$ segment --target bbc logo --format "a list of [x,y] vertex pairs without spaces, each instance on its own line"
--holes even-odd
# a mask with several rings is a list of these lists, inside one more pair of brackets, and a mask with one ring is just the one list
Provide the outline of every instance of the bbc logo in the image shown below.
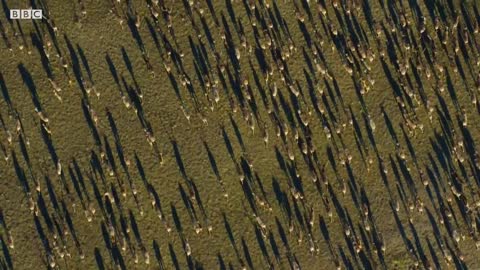
[[40,9],[10,9],[10,19],[42,19],[43,17],[42,10]]

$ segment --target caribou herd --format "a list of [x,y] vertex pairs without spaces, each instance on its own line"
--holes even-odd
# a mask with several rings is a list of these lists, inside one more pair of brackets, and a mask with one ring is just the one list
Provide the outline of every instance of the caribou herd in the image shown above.
[[[480,269],[480,157],[478,145],[480,137],[480,1],[445,0],[126,0],[24,1],[28,8],[43,9],[43,20],[10,20],[9,11],[15,1],[2,0],[0,64],[0,134],[0,183],[0,269],[257,269]],[[74,153],[64,150],[77,145],[86,150]],[[68,118],[69,107],[80,115]],[[89,141],[81,141],[81,134],[88,134]]]

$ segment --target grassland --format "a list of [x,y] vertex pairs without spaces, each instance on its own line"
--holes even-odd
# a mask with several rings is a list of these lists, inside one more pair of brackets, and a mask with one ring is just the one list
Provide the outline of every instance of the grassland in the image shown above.
[[[451,43],[443,50],[427,6],[434,6],[435,17],[445,13],[444,25],[454,25],[454,16],[448,1],[418,1],[429,31],[437,45],[436,62],[445,67],[443,74],[424,60],[424,70],[415,79],[416,55],[391,45],[399,60],[410,59],[409,79],[418,98],[424,93],[433,111],[430,121],[426,102],[410,100],[403,87],[400,96],[394,88],[402,79],[390,57],[386,56],[383,66],[373,29],[368,24],[366,9],[377,22],[386,21],[385,15],[404,6],[419,52],[418,13],[409,1],[389,2],[370,1],[351,13],[362,30],[356,32],[365,48],[369,47],[376,57],[368,64],[370,71],[357,59],[353,77],[346,71],[344,55],[332,40],[342,40],[330,33],[326,17],[317,14],[317,3],[298,1],[272,1],[270,10],[276,19],[282,19],[288,30],[275,29],[286,53],[290,38],[296,46],[285,63],[301,94],[297,97],[285,86],[268,50],[265,55],[275,72],[266,82],[255,39],[263,36],[261,20],[255,33],[249,18],[248,3],[211,0],[212,10],[202,1],[204,24],[195,10],[194,17],[202,35],[203,49],[181,1],[164,1],[172,11],[172,27],[175,33],[174,52],[183,52],[182,64],[191,81],[195,96],[183,86],[173,61],[165,61],[167,48],[161,38],[160,31],[174,44],[161,15],[156,27],[145,1],[130,1],[140,22],[137,37],[125,18],[121,25],[118,17],[110,11],[110,1],[83,0],[87,15],[82,15],[78,1],[45,1],[58,32],[54,39],[45,21],[8,21],[2,13],[0,20],[13,50],[5,42],[0,45],[0,69],[3,97],[0,101],[0,113],[3,120],[0,138],[5,159],[0,162],[0,206],[2,210],[2,269],[47,269],[48,253],[58,269],[114,269],[117,264],[126,269],[198,269],[241,269],[242,265],[252,269],[290,269],[294,256],[302,269],[335,269],[334,258],[346,269],[406,269],[418,261],[418,269],[426,268],[426,260],[435,268],[480,268],[472,224],[477,222],[478,178],[473,152],[480,136],[479,110],[472,101],[478,94],[477,88],[479,35],[472,32],[464,56],[462,47],[453,66],[447,55],[454,55]],[[212,101],[212,94],[201,85],[207,76],[221,80],[213,50],[208,43],[209,34],[234,80],[225,75],[225,87],[219,82],[219,102]],[[221,36],[226,23],[231,30],[231,42],[241,50],[239,65],[251,88],[251,102],[244,98],[239,71],[230,59]],[[460,30],[479,18],[475,1],[453,1],[454,10],[460,17]],[[312,62],[315,57],[301,29],[304,25],[314,44],[321,44],[314,35],[314,21],[323,39],[321,64],[332,78],[323,75]],[[304,155],[293,137],[296,129],[305,142],[307,129],[300,121],[298,109],[310,113],[308,128],[316,152]],[[344,37],[351,37],[344,10],[327,3],[328,17]],[[278,114],[290,132],[279,137],[264,99]],[[165,220],[173,230],[168,233],[153,206],[149,186],[157,192]],[[140,114],[124,105],[121,92],[128,98],[143,93]],[[347,222],[363,246],[361,253],[350,250],[351,240],[344,232]],[[319,176],[323,165],[325,181],[318,177],[319,189],[312,179],[312,171],[305,160],[315,155],[319,162],[314,165]],[[254,120],[253,133],[241,109],[234,113],[229,101],[232,96]],[[360,94],[358,81],[368,77],[376,81],[365,95]],[[470,207],[465,215],[460,197],[451,192],[457,182]],[[4,1],[3,8],[28,8],[25,1]],[[241,47],[240,24],[252,49],[251,55]],[[191,208],[195,212],[203,229],[198,235],[192,227]],[[155,148],[145,139],[144,120],[155,138]],[[462,141],[464,162],[458,161],[452,151]],[[384,116],[388,115],[401,147],[396,146]],[[91,222],[87,221],[82,204],[96,209]],[[408,132],[405,118],[425,127]],[[117,13],[127,12],[127,3],[114,1]],[[65,73],[53,40],[69,64]],[[47,124],[35,111],[37,99],[48,120]],[[164,67],[165,63],[170,66],[178,87],[177,91]],[[61,89],[61,102],[55,95],[49,76]],[[386,250],[382,252],[373,242],[380,234]],[[444,209],[454,215],[442,226],[438,217],[446,215]],[[147,52],[154,74],[146,66],[141,50]],[[118,194],[110,210],[106,193]],[[303,24],[297,18],[295,3],[306,17]],[[404,100],[408,113],[401,113],[397,96]],[[263,1],[256,3],[256,10],[267,15]],[[424,187],[419,171],[424,171],[430,185]],[[129,239],[126,250],[121,250],[121,235]],[[352,155],[348,166],[340,165],[344,155]],[[265,230],[253,216],[253,207],[265,225]],[[275,98],[271,93],[273,81],[279,86]],[[298,188],[304,199],[296,199],[292,191]],[[108,240],[109,223],[117,235]],[[454,257],[448,267],[444,255],[448,253]],[[462,115],[468,115],[468,127],[461,124]],[[185,254],[185,240],[191,247],[191,256]],[[366,223],[362,212],[368,204],[369,214]],[[325,126],[331,127],[332,139],[325,135]],[[7,244],[9,235],[14,239],[14,249]],[[150,261],[147,265],[142,249],[149,253]],[[310,253],[310,236],[317,250]],[[427,67],[434,74],[429,79],[424,72]],[[457,243],[452,231],[464,237]],[[382,177],[382,161],[389,172]],[[311,208],[315,224],[309,228]],[[269,134],[268,145],[264,143],[264,132]],[[202,57],[211,65],[202,68]],[[87,95],[85,90],[93,86],[96,90]],[[190,116],[188,121],[182,111],[182,105]],[[18,118],[21,122],[21,131],[16,132]],[[97,115],[97,124],[87,123]],[[312,21],[308,20],[307,10],[312,11]],[[66,249],[71,256],[60,258]],[[326,110],[322,115],[316,101]],[[153,33],[161,45],[157,49]],[[134,196],[131,182],[139,193]],[[100,166],[95,165],[94,156],[98,157]],[[43,1],[32,1],[41,8]],[[465,261],[455,260],[462,253]],[[289,160],[289,150],[296,159]],[[366,224],[375,229],[365,231]],[[423,207],[414,203],[421,199]]]

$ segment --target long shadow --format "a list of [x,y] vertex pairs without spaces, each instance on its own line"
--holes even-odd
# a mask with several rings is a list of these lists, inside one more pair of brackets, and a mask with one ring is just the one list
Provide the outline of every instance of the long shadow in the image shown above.
[[52,141],[50,137],[50,135],[46,130],[44,126],[42,125],[40,129],[41,129],[42,137],[43,140],[46,145],[53,162],[55,166],[57,166],[59,159]]
[[395,96],[402,96],[401,88],[400,87],[397,82],[394,78],[387,64],[382,60],[382,66],[387,79],[394,92]]
[[364,251],[361,251],[358,255],[362,263],[363,267],[363,269],[370,270],[371,270],[375,269],[370,261],[367,256],[366,256]]
[[109,221],[110,221],[115,228],[116,225],[116,219],[115,217],[116,215],[113,209],[113,206],[110,200],[105,195],[104,199],[104,203],[106,215],[107,216]]
[[165,266],[161,253],[160,248],[156,240],[152,240],[152,243],[156,259],[160,269],[162,270],[166,269]]
[[8,89],[5,83],[5,80],[2,73],[0,71],[0,88],[2,92],[3,97],[10,110],[14,109],[13,108],[13,105],[10,97]]
[[118,246],[114,245],[111,251],[112,252],[112,256],[114,259],[115,263],[120,269],[125,270],[127,269],[125,262],[123,258],[123,256],[120,251],[118,247]]
[[112,149],[108,141],[108,139],[106,135],[103,136],[103,137],[105,149],[107,159],[108,163],[111,167],[111,168],[115,175],[117,171],[117,168],[115,160]]
[[134,185],[133,181],[132,181],[130,173],[128,169],[128,165],[127,165],[123,150],[120,140],[115,140],[115,145],[117,152],[118,158],[123,169],[124,169],[126,176],[127,180],[128,180],[130,185]]
[[189,197],[186,193],[181,184],[179,182],[178,187],[179,185],[179,191],[181,195],[182,200],[190,216],[193,225],[194,224],[195,224],[197,220],[197,217],[196,212],[193,206],[193,204]]
[[273,233],[271,231],[269,234],[269,242],[272,249],[274,255],[277,262],[280,262],[280,259],[281,257],[279,249],[274,237]]
[[279,165],[283,172],[284,171],[287,175],[288,173],[288,171],[287,164],[284,158],[279,149],[275,145],[275,152],[277,161]]
[[[356,195],[358,191],[358,187],[355,176],[353,172],[353,168],[352,168],[350,163],[347,163],[345,167],[348,175],[350,184],[353,189],[351,191],[353,192],[351,192],[354,202],[357,201],[356,196]],[[353,197],[354,196],[356,197]]]
[[[476,147],[475,142],[473,138],[469,129],[465,127],[466,128],[461,128],[461,130],[465,143],[465,149],[469,156],[471,160],[474,160],[476,155],[475,152]],[[475,166],[475,172],[477,176],[479,173],[478,169]]]
[[203,29],[205,33],[205,35],[210,46],[213,52],[215,49],[214,43],[215,44],[212,34],[204,17],[201,17],[200,19],[202,26]]
[[64,201],[62,199],[61,203],[63,211],[63,215],[66,221],[68,228],[73,239],[77,246],[80,245],[75,228],[74,229],[73,221],[69,212]]
[[27,166],[33,178],[32,167],[31,162],[25,142],[24,138],[20,133],[19,138],[19,143],[21,151]]
[[41,223],[39,218],[38,216],[34,216],[34,221],[36,230],[41,241],[43,246],[44,250],[49,251],[51,250],[48,238],[47,238]]
[[361,240],[364,244],[365,249],[361,251],[367,253],[371,259],[371,253],[370,240],[366,234],[365,229],[364,231],[363,227],[361,223],[358,224],[358,228]]
[[436,252],[430,240],[427,235],[426,239],[427,245],[434,264],[435,265],[435,269],[441,269],[441,268],[438,257],[436,254]]
[[120,140],[119,132],[112,114],[111,113],[107,108],[106,112],[110,127],[114,136],[115,140]]
[[188,176],[187,176],[185,167],[182,159],[178,145],[176,141],[175,140],[171,140],[171,142],[176,160],[179,170],[182,175],[184,179],[188,181]]
[[[120,195],[117,191],[117,186],[112,183],[110,183],[110,191],[113,197],[113,201],[115,205],[120,212],[120,214],[123,214],[123,203],[121,199],[120,201]],[[104,198],[107,199],[107,197]],[[110,201],[109,199],[108,201]],[[117,180],[118,182],[118,179]]]
[[[444,110],[440,110],[436,105],[435,108],[437,112],[438,117],[440,120],[441,128],[446,138],[442,138],[441,141],[445,141],[446,140],[450,142],[452,141],[452,131],[453,129],[451,125],[452,121],[448,112],[448,110],[446,106]],[[439,135],[436,132],[435,135]]]
[[394,205],[390,205],[391,209],[393,213],[396,224],[401,237],[408,251],[409,250],[415,250],[413,245],[407,236],[405,230],[399,217],[396,211],[393,206]]
[[376,152],[378,152],[376,143],[372,127],[371,128],[369,116],[365,115],[367,114],[362,113],[362,117],[363,115],[365,129],[367,130],[367,135],[371,144]]
[[232,161],[235,161],[235,159],[233,147],[229,137],[226,131],[224,126],[221,126],[222,136],[225,143],[225,145]]
[[295,170],[296,171],[295,167],[291,166],[288,166],[290,174],[290,177],[292,181],[293,187],[301,193],[299,194],[305,194],[305,192],[303,186],[302,180],[299,176],[298,178],[296,174]]
[[281,239],[283,244],[286,248],[288,252],[290,251],[290,247],[287,236],[286,235],[285,231],[278,218],[276,217],[275,216],[275,221],[278,233],[279,233]]
[[205,87],[202,74],[208,74],[209,70],[209,66],[208,59],[204,53],[203,49],[202,44],[198,45],[193,40],[190,35],[189,37],[189,41],[190,49],[191,49],[194,60],[194,64],[196,68],[196,71],[198,79],[202,86],[202,88]]
[[26,177],[24,169],[22,168],[17,159],[15,152],[12,149],[11,155],[17,177],[20,182],[20,183],[23,188],[23,190],[25,193],[26,194],[30,192],[30,188]]
[[451,99],[453,103],[457,108],[458,110],[458,98],[456,94],[456,92],[453,85],[452,79],[447,69],[446,73],[446,77],[447,89]]
[[217,178],[220,178],[220,175],[217,164],[215,160],[215,158],[208,145],[206,141],[203,142],[205,148],[207,152],[208,158],[213,171]]
[[32,42],[32,43],[37,49],[40,55],[40,59],[44,70],[45,70],[46,73],[48,78],[53,78],[53,74],[52,70],[50,66],[50,62],[44,50],[44,47],[41,40],[40,39],[37,35],[37,34],[32,33],[30,34]]
[[229,116],[231,124],[234,130],[234,132],[239,143],[243,151],[245,151],[245,145],[243,140],[242,137],[241,133],[235,121],[232,116],[232,115]]
[[2,236],[0,236],[1,250],[2,248],[3,254],[4,259],[5,257],[6,263],[9,269],[14,269],[13,264],[12,257],[11,255],[8,247]]
[[[234,9],[232,5],[232,0],[225,0],[226,5],[228,14],[229,14],[231,22],[233,23],[235,28],[237,27],[236,24],[237,20],[236,18]],[[223,11],[222,10],[222,15],[223,23],[226,24],[226,20],[225,20],[223,15]]]
[[334,204],[335,209],[341,221],[345,222],[347,217],[345,210],[342,205],[338,199],[335,195],[333,189],[332,189],[329,184],[328,189],[330,196],[331,194],[333,204]]
[[164,216],[162,207],[161,203],[160,198],[157,192],[151,184],[147,184],[147,191],[154,197],[155,205],[159,210],[162,217]]
[[31,96],[33,104],[38,111],[42,111],[42,108],[40,100],[32,77],[29,71],[24,67],[23,63],[22,63],[17,66],[20,73],[22,77],[23,81],[27,86]]
[[241,183],[243,192],[244,192],[245,197],[246,197],[250,207],[254,214],[257,214],[257,206],[253,196],[254,193],[251,186],[250,181],[243,181],[243,183]]
[[452,255],[453,261],[456,269],[464,269],[468,270],[468,268],[465,264],[465,262],[460,259],[457,254],[456,249],[451,247],[451,245],[447,242],[449,241],[445,241],[446,245],[446,247],[451,255]]
[[[321,99],[327,111],[328,117],[330,119],[334,122],[337,122],[337,118],[331,108],[330,103],[327,98],[327,95],[323,95],[322,94]],[[330,85],[325,81],[325,84],[328,94],[329,92],[328,97],[329,95],[331,99],[333,104],[336,104],[335,100],[334,100]],[[336,109],[336,106],[335,107]]]
[[174,206],[173,203],[170,204],[172,216],[176,227],[177,232],[181,232],[180,233],[183,231],[182,228],[181,222],[179,217],[175,206]]
[[94,250],[95,259],[97,266],[99,270],[104,270],[105,268],[102,256],[99,249],[96,246]]
[[[268,102],[268,99],[265,93],[265,90],[255,69],[251,63],[251,61],[249,61],[250,65],[250,69],[252,73],[255,83],[256,88],[261,97],[264,106],[266,107]],[[252,100],[250,103],[254,114],[257,118],[257,119],[261,117],[258,114],[258,109],[256,104],[255,99],[253,94],[251,94],[252,98]],[[269,71],[265,70],[264,74]],[[253,88],[249,87],[251,91],[251,89]]]
[[250,269],[254,269],[253,264],[252,258],[250,254],[249,249],[246,242],[244,238],[242,237],[241,239],[242,247],[244,254],[244,256]]
[[[419,256],[421,261],[425,263],[427,259],[427,258],[424,251],[418,234],[415,228],[412,223],[409,223],[410,229],[414,238],[415,242],[416,250]],[[424,267],[427,268],[425,264],[424,263]]]
[[289,123],[293,126],[295,124],[294,120],[294,116],[288,102],[287,101],[281,92],[278,92],[278,96],[280,101],[280,103]]
[[405,130],[402,124],[401,128],[405,141],[407,145],[407,148],[410,154],[411,155],[414,162],[415,163],[417,163],[417,158],[416,154],[415,149],[409,137],[405,131]]
[[285,35],[289,37],[291,36],[290,33],[287,22],[283,17],[281,14],[281,13],[276,2],[273,2],[273,8],[276,20],[278,21]]
[[[253,178],[252,171],[246,159],[242,156],[240,159],[240,166],[247,179],[248,180],[252,180]],[[251,184],[252,182],[249,181]]]
[[403,176],[411,193],[411,195],[415,197],[417,194],[417,188],[409,171],[409,167],[408,169],[406,165],[401,159],[398,155],[396,156],[397,162],[397,163]]
[[[266,73],[268,69],[268,65],[265,54],[264,53],[261,49],[256,48],[254,52],[257,62],[262,72],[262,73]],[[250,67],[253,71],[254,69],[252,64],[249,60],[250,64]]]
[[396,133],[392,123],[384,107],[382,105],[381,107],[381,111],[388,131],[392,139],[395,143],[397,145],[399,145],[399,140]]
[[327,151],[326,149],[328,159],[331,165],[334,172],[337,172],[337,167],[335,159],[334,154],[331,147],[329,146],[327,146]]
[[109,67],[110,72],[114,79],[117,86],[118,87],[120,88],[120,83],[118,74],[114,64],[109,54],[107,53],[106,52],[105,59]]
[[352,106],[349,106],[349,110],[350,114],[353,124],[354,129],[357,136],[362,147],[365,147],[365,143],[363,137],[360,126],[355,116],[351,107]]
[[7,0],[2,0],[2,6],[5,17],[6,19],[7,17],[7,20],[11,25],[13,31],[15,34],[15,29],[13,29],[13,24],[14,20],[10,19],[10,9],[7,3]]
[[145,118],[144,112],[140,95],[141,93],[138,87],[133,87],[126,82],[123,76],[121,76],[122,83],[128,95],[134,106],[137,110],[137,116],[139,120],[144,128],[148,127],[148,124]]
[[[333,84],[335,91],[336,95],[340,102],[340,104],[343,110],[345,107],[343,97],[341,93],[341,91],[337,81],[334,77],[333,79]],[[335,102],[334,104],[336,104]]]
[[243,96],[241,89],[240,82],[238,79],[234,78],[234,75],[236,76],[236,74],[233,74],[232,73],[229,66],[227,66],[226,71],[228,80],[231,88],[234,94],[234,95],[239,102],[242,108],[245,104],[245,99]]
[[84,83],[83,82],[83,76],[81,71],[80,62],[78,58],[77,54],[72,44],[66,34],[64,34],[64,38],[70,55],[72,66],[77,83],[81,90],[84,97],[85,98],[87,98],[87,94]]
[[53,186],[52,182],[49,177],[45,175],[44,177],[47,185],[48,196],[50,199],[50,203],[51,201],[54,210],[58,213],[60,213],[60,207],[58,203],[57,195],[55,193],[55,189]]
[[124,47],[122,45],[121,49],[122,57],[129,72],[131,76],[134,83],[136,89],[140,89],[139,88],[134,72],[132,64],[128,55]]
[[297,21],[298,23],[298,25],[302,33],[306,43],[309,48],[313,47],[312,46],[312,39],[307,28],[305,24],[299,21]]
[[[151,36],[154,42],[158,52],[161,57],[163,54],[159,39],[157,35],[156,30],[148,18],[145,18],[145,20]],[[152,18],[154,21],[157,26],[158,21],[154,16],[152,13]]]
[[170,73],[169,72],[168,76],[171,84],[179,101],[182,101],[182,97],[181,96],[179,87],[177,82],[174,76]]
[[340,246],[338,246],[339,252],[342,259],[344,266],[345,264],[346,269],[352,270],[355,269],[352,264],[350,260],[343,250],[344,249]]
[[104,215],[106,215],[105,211],[105,207],[103,203],[102,196],[94,179],[94,176],[90,174],[88,176],[90,183],[92,187],[95,198],[98,204],[100,209]]
[[171,243],[168,244],[170,256],[174,267],[175,267],[176,270],[180,270],[181,269],[173,246]]
[[[255,225],[254,227],[255,231],[256,239],[259,246],[261,250],[263,256],[267,263],[271,261],[264,239],[260,230],[258,226]],[[243,242],[242,243],[243,245]]]
[[13,50],[12,45],[9,38],[7,34],[7,32],[2,22],[0,22],[0,33],[5,44],[5,47],[9,49],[9,50]]
[[102,167],[102,163],[99,158],[95,151],[91,150],[90,155],[90,165],[94,172],[96,176],[98,172],[98,174],[99,174],[103,184],[106,185],[106,181],[104,171]]
[[450,151],[449,151],[444,138],[437,133],[435,131],[436,138],[435,142],[432,138],[429,139],[430,143],[443,170],[443,171],[448,172],[450,167],[451,162]]
[[194,179],[190,179],[189,183],[191,188],[193,191],[193,195],[195,196],[195,200],[197,201],[198,206],[202,212],[202,214],[206,217],[207,215],[207,211],[206,211],[202,201],[202,198],[200,197],[200,193],[198,190],[197,186],[193,180]]
[[144,43],[143,42],[139,32],[138,29],[135,24],[135,20],[129,14],[127,21],[127,23],[128,25],[133,38],[135,39],[137,45],[142,52],[145,51]]
[[267,197],[268,197],[267,192],[266,192],[261,179],[259,175],[255,171],[254,176],[255,181],[256,179],[256,184],[257,184],[264,199],[268,206],[270,206],[270,205],[269,201]]
[[[436,189],[438,198],[440,198],[441,197],[439,192],[438,186],[441,185],[442,189],[445,190],[445,188],[441,179],[441,173],[439,168],[432,154],[429,151],[428,155],[428,159],[430,163],[432,166],[433,171],[429,169],[430,170],[427,170],[430,180],[432,180],[435,186],[433,187]],[[433,142],[431,139],[430,141],[435,150],[437,146]],[[438,153],[435,154],[438,155]]]
[[84,66],[90,81],[93,82],[93,78],[90,67],[88,63],[88,61],[85,55],[83,49],[78,45],[80,44],[76,44],[77,50],[79,54],[81,61],[83,65]]
[[146,185],[147,187],[148,183],[144,169],[141,161],[136,152],[134,152],[134,157],[137,169],[142,180],[145,186]]
[[327,225],[324,220],[323,216],[319,215],[319,225],[321,233],[322,233],[323,237],[329,247],[331,245],[330,236]]
[[227,270],[224,259],[223,258],[221,254],[219,253],[217,253],[217,259],[219,267],[220,270]]
[[222,213],[223,220],[224,222],[224,226],[227,232],[228,237],[230,242],[232,245],[237,256],[238,257],[239,255],[235,240],[232,229],[228,220],[225,213]]
[[95,125],[90,112],[89,109],[88,101],[86,99],[82,98],[82,109],[85,119],[86,120],[93,137],[95,141],[95,143],[97,147],[101,147],[101,141],[100,136]]
[[112,256],[111,251],[113,245],[112,244],[109,234],[107,230],[107,228],[104,222],[102,221],[100,225],[104,242],[106,247],[110,253],[111,257]]
[[138,226],[138,225],[132,211],[130,209],[129,213],[129,217],[131,225],[133,231],[135,236],[138,243],[143,246],[142,242],[143,243]]
[[430,211],[431,210],[426,209],[427,216],[432,227],[437,245],[441,246],[442,244],[441,237],[441,233],[440,229],[437,224],[435,218]]
[[123,213],[120,213],[120,219],[119,217],[120,222],[121,232],[124,234],[126,243],[127,243],[127,246],[132,246],[131,241],[129,233],[129,229],[128,222],[127,218],[125,217]]

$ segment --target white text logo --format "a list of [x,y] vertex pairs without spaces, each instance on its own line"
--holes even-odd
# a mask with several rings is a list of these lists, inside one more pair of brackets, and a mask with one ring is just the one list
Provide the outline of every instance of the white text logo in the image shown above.
[[42,19],[43,16],[42,11],[41,9],[11,9],[10,12],[10,19]]

